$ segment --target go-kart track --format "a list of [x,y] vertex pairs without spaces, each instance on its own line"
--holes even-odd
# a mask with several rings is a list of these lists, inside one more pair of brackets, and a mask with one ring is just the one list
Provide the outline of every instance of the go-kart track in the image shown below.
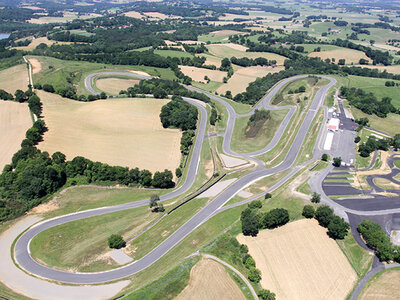
[[[57,270],[44,266],[31,257],[29,249],[31,240],[40,232],[58,225],[86,218],[148,205],[149,199],[119,205],[99,208],[66,215],[41,222],[33,226],[22,234],[16,242],[14,249],[14,257],[17,264],[25,271],[39,277],[64,283],[75,284],[98,284],[122,279],[145,269],[157,261],[199,226],[216,214],[231,207],[239,205],[252,200],[261,195],[257,195],[238,204],[222,207],[227,202],[241,190],[252,183],[264,177],[287,170],[292,169],[291,174],[295,174],[294,162],[299,154],[306,136],[313,120],[323,103],[329,89],[336,84],[336,79],[326,76],[318,76],[329,80],[328,84],[319,89],[312,100],[292,144],[284,160],[278,165],[272,168],[266,168],[264,163],[255,157],[259,155],[268,152],[276,146],[287,129],[289,123],[296,111],[295,106],[277,107],[271,106],[271,101],[283,86],[289,82],[309,75],[300,75],[283,80],[274,86],[259,102],[254,108],[252,112],[246,115],[251,115],[255,109],[263,107],[270,110],[283,109],[289,109],[289,111],[269,144],[263,149],[252,153],[242,154],[234,153],[230,148],[232,135],[236,118],[244,115],[238,115],[230,104],[226,101],[209,93],[190,87],[186,88],[203,93],[224,105],[228,113],[227,127],[223,135],[223,151],[227,154],[255,162],[257,166],[255,170],[241,177],[213,199],[209,203],[178,229],[146,255],[140,259],[116,269],[94,273],[75,273]],[[161,197],[162,201],[181,195],[188,190],[194,182],[200,161],[200,155],[206,132],[207,119],[207,110],[194,99],[185,98],[184,100],[198,108],[200,115],[196,141],[192,150],[191,160],[188,166],[186,180],[174,191]],[[344,207],[330,199],[321,191],[322,201],[332,206],[339,215],[346,217],[346,212],[357,213],[362,215],[385,214],[385,208],[367,211],[350,209]],[[92,85],[93,79],[98,76],[111,75],[128,76],[141,79],[150,79],[147,77],[125,72],[103,72],[89,75],[85,81],[87,89],[92,93],[97,94]],[[311,184],[313,190],[321,190],[324,172],[321,172],[320,178],[316,181],[316,188]],[[400,212],[400,205],[395,209],[391,209],[391,212]],[[285,176],[278,184],[284,183],[289,177]],[[320,157],[314,154],[314,161]]]

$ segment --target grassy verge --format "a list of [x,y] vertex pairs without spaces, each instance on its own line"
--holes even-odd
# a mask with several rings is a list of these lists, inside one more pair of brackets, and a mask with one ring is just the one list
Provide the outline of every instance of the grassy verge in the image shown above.
[[267,145],[272,139],[274,135],[278,129],[284,118],[288,112],[288,110],[279,110],[277,111],[271,111],[271,116],[262,126],[255,137],[250,138],[246,136],[246,131],[248,122],[251,117],[241,117],[236,119],[235,125],[232,137],[231,149],[236,152],[241,153],[246,153],[256,151],[261,149]]
[[395,162],[394,160],[394,166],[398,168],[400,168],[400,160],[396,160]]
[[165,273],[160,277],[134,292],[122,298],[122,299],[133,300],[146,299],[150,300],[155,299],[173,299],[185,288],[188,283],[190,279],[190,272],[194,265],[199,261],[199,257],[192,257],[187,259],[177,266],[174,267],[170,270]]

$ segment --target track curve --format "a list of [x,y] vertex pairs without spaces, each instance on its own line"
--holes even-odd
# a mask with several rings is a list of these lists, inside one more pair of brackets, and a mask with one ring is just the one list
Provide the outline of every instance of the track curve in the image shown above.
[[[263,162],[254,157],[270,150],[279,142],[295,112],[295,108],[291,106],[275,108],[269,104],[277,92],[286,84],[291,81],[309,76],[307,75],[300,75],[283,80],[274,86],[262,99],[250,113],[242,115],[237,114],[228,102],[209,93],[199,90],[204,94],[224,105],[228,112],[228,121],[224,136],[223,150],[228,154],[256,161],[258,165],[256,170],[240,178],[212,200],[189,220],[146,255],[140,259],[122,267],[107,271],[95,273],[72,273],[53,269],[40,264],[31,257],[29,247],[31,241],[38,233],[55,226],[77,220],[141,206],[148,205],[148,199],[120,205],[100,208],[62,216],[41,222],[28,229],[16,242],[14,249],[14,256],[17,263],[26,271],[40,277],[61,282],[75,284],[95,284],[118,280],[136,273],[150,266],[170,250],[194,230],[214,215],[228,200],[245,187],[262,178],[292,168],[318,109],[322,104],[329,88],[336,84],[336,79],[326,76],[318,76],[329,80],[328,84],[318,90],[312,101],[295,138],[283,162],[277,166],[270,169],[266,169]],[[281,109],[289,109],[289,112],[283,121],[275,136],[267,146],[256,152],[245,154],[239,154],[229,150],[236,117],[251,115],[255,109],[262,107],[272,110]],[[200,112],[200,122],[191,160],[189,164],[186,180],[180,187],[168,194],[161,197],[162,201],[181,195],[191,187],[195,179],[200,158],[200,154],[205,135],[207,116],[207,112],[205,108],[192,99],[184,98],[184,100],[196,106]],[[105,75],[128,76],[143,79],[149,79],[149,77],[126,72],[106,72],[90,74],[85,80],[85,85],[92,93],[97,94],[92,85],[93,77]],[[191,90],[200,91],[192,87],[186,87]]]

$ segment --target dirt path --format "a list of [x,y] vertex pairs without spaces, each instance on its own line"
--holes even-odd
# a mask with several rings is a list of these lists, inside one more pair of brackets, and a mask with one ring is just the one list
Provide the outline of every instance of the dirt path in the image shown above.
[[10,255],[4,255],[10,253],[11,245],[18,235],[33,224],[41,219],[36,216],[27,216],[22,218],[0,236],[0,253],[4,254],[0,262],[0,281],[10,288],[30,298],[46,300],[67,299],[108,299],[112,297],[129,284],[128,280],[106,285],[88,286],[72,286],[60,285],[32,277],[16,267]]

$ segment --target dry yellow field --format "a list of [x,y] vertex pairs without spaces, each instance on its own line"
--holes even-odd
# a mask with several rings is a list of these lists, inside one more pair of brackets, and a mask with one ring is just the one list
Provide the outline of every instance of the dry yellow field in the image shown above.
[[32,121],[27,103],[20,103],[9,101],[4,101],[0,100],[0,173],[1,173],[5,165],[10,163],[13,155],[16,152],[21,148],[20,145],[25,136],[26,131],[32,126]]
[[140,80],[131,79],[113,78],[100,78],[96,80],[96,87],[102,91],[103,91],[107,93],[115,95],[120,93],[119,92],[122,90],[126,90],[130,87],[132,87],[140,82]]
[[47,151],[51,154],[57,151],[62,151],[70,160],[76,156],[83,156],[94,161],[99,161],[112,165],[143,168],[154,172],[166,169],[175,170],[179,165],[181,156],[180,151],[180,145],[181,131],[174,129],[164,129],[159,118],[161,107],[170,100],[158,100],[150,98],[144,99],[119,99],[90,102],[80,102],[66,99],[54,94],[47,93],[43,91],[37,91],[42,101],[44,120],[49,130],[44,135],[44,141],[37,146],[43,151]]
[[213,81],[222,82],[224,77],[227,76],[227,72],[223,71],[206,69],[204,68],[200,68],[189,66],[179,66],[181,70],[185,75],[190,77],[195,81],[201,82],[205,83],[204,77],[207,76],[209,77],[211,81]]
[[245,52],[245,49],[238,50],[238,46],[244,47],[240,45],[234,46],[226,44],[211,44],[206,46],[211,54],[215,56],[224,58],[225,57],[231,58],[233,56],[240,58],[246,57],[256,59],[254,58],[263,57],[269,60],[276,60],[278,65],[282,65],[286,58],[277,54],[265,52]]
[[372,280],[368,286],[363,290],[359,298],[361,300],[386,299],[399,299],[400,295],[400,270],[391,270],[393,271],[388,271],[384,273],[378,277]]
[[218,94],[224,93],[229,90],[232,92],[232,95],[235,95],[239,93],[244,92],[249,84],[254,81],[259,77],[265,76],[269,73],[275,73],[285,69],[283,66],[275,67],[276,68],[269,67],[255,66],[250,67],[242,68],[235,72],[233,76],[229,79],[227,83],[220,86],[217,90]]
[[41,38],[36,38],[32,40],[32,41],[28,46],[16,47],[15,48],[15,49],[28,51],[31,50],[35,49],[39,44],[43,43],[49,46],[53,44],[71,44],[71,42],[57,42],[52,40],[48,40],[47,37],[39,37]]
[[370,59],[362,52],[357,50],[349,49],[335,49],[333,50],[317,52],[313,52],[308,55],[310,57],[320,57],[322,60],[335,58],[336,63],[337,63],[339,59],[345,59],[346,64],[358,64],[360,59],[365,59],[370,62]]
[[168,15],[162,13],[156,12],[144,12],[143,14],[151,19],[157,20],[159,19],[163,20],[168,18],[169,19],[178,19],[182,18],[180,16]]
[[99,14],[91,13],[78,16],[78,13],[74,12],[63,12],[65,16],[61,17],[52,17],[44,16],[40,18],[36,19],[32,19],[28,20],[29,23],[38,24],[59,23],[64,23],[77,19],[87,19],[91,18],[100,17],[101,15]]
[[240,18],[241,19],[250,19],[252,18],[248,16],[250,15],[239,15],[235,14],[225,13],[224,16],[220,16],[219,19],[220,20],[228,21],[232,21],[232,20]]
[[14,94],[17,89],[25,91],[28,89],[28,73],[26,64],[20,64],[4,70],[0,71],[0,88],[10,93]]
[[358,277],[349,262],[335,241],[327,236],[326,229],[318,225],[316,220],[303,219],[273,230],[262,230],[256,238],[241,235],[237,237],[239,242],[248,246],[250,255],[255,259],[257,268],[261,270],[262,275],[261,286],[276,293],[277,299],[319,299],[345,299],[347,295],[352,289]]
[[41,63],[38,59],[34,58],[30,58],[29,61],[32,67],[32,73],[34,74],[39,73],[42,69]]
[[214,31],[209,33],[216,37],[227,37],[233,35],[240,34],[244,34],[243,32],[232,30],[221,30],[217,31]]
[[224,300],[222,299],[230,300],[234,299],[237,300],[246,299],[240,289],[225,270],[220,264],[210,259],[203,259],[193,267],[191,271],[189,284],[174,300]]
[[142,14],[136,11],[127,11],[129,12],[125,12],[124,15],[128,17],[140,19],[144,17]]
[[400,74],[400,65],[385,66],[363,65],[358,65],[359,67],[373,69],[379,69],[377,70],[382,71],[386,70],[388,73],[399,74]]

